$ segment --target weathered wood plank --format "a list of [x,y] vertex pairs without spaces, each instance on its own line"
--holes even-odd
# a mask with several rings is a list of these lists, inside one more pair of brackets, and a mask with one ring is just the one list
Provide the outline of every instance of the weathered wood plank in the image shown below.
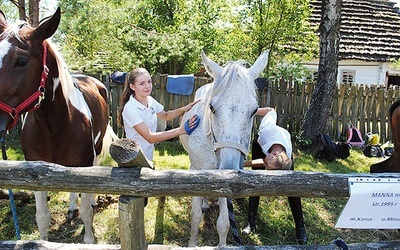
[[110,154],[113,159],[118,163],[119,167],[145,167],[154,168],[153,162],[149,161],[144,154],[139,144],[135,141],[127,138],[123,138],[115,141],[111,144],[110,149]]
[[373,178],[385,177],[400,178],[400,174],[393,173],[377,174],[362,173],[344,174],[338,174],[314,172],[290,171],[272,171],[262,170],[258,171],[244,170],[210,170],[206,171],[184,170],[170,170],[158,171],[147,168],[125,168],[96,166],[92,167],[66,167],[51,163],[36,161],[27,162],[21,161],[0,161],[0,188],[13,188],[33,190],[40,190],[97,193],[127,195],[143,197],[170,196],[183,196],[238,197],[257,196],[287,196],[310,197],[349,197],[348,177]]
[[[136,197],[123,195],[119,197],[118,207],[119,205],[119,226],[121,249],[138,250],[146,249],[148,244],[146,240],[144,221],[144,204],[145,202],[143,197]],[[110,153],[113,159],[118,163],[119,167],[133,167],[144,166],[154,168],[153,163],[146,158],[140,146],[136,141],[128,139],[121,139],[112,143],[110,147]]]

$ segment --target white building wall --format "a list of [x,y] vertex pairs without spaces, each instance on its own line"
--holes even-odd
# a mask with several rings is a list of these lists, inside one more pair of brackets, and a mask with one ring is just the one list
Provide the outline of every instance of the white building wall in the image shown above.
[[[367,62],[356,60],[348,60],[339,62],[338,75],[337,79],[339,83],[343,83],[343,72],[345,71],[349,72],[350,71],[355,72],[354,83],[359,84],[363,84],[367,85],[374,84],[386,84],[386,73],[395,74],[400,74],[400,71],[396,71],[390,68],[388,63],[376,62]],[[312,71],[318,71],[318,60],[314,60],[303,65],[307,68]]]

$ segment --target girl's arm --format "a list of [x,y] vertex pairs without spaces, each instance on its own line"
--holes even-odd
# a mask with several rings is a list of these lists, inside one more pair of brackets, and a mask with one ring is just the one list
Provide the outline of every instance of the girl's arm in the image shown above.
[[[180,127],[165,131],[155,132],[154,133],[150,131],[150,130],[144,122],[142,122],[138,124],[134,126],[134,127],[139,134],[146,140],[150,143],[153,143],[165,141],[173,138],[178,136],[182,134],[186,134],[186,131],[184,127],[184,123],[181,124]],[[189,120],[189,127],[193,127],[195,123],[197,118],[193,115]]]
[[168,111],[164,111],[164,110],[157,114],[158,117],[166,121],[172,120],[177,117],[181,115],[185,112],[189,111],[192,107],[200,101],[200,99],[187,104],[187,105],[177,109]]
[[244,162],[244,167],[259,167],[257,168],[265,167],[264,162],[265,161],[261,158],[253,160],[248,160]]

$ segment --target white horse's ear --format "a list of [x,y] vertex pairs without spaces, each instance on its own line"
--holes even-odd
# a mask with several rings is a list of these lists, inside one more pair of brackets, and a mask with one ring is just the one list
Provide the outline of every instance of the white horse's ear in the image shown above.
[[258,78],[258,77],[267,65],[268,61],[269,54],[269,50],[267,50],[260,55],[256,61],[252,66],[252,67],[248,69],[249,75],[254,79]]
[[223,71],[223,68],[213,61],[207,57],[203,50],[201,53],[202,60],[206,70],[214,79],[221,75]]

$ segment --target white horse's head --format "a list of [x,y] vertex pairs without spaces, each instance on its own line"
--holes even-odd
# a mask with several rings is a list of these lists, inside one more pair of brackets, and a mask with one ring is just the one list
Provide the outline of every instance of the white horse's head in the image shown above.
[[246,157],[249,147],[254,115],[259,107],[256,92],[256,86],[254,81],[267,65],[268,60],[269,50],[260,55],[254,64],[248,69],[239,62],[232,62],[223,68],[211,60],[202,51],[202,59],[206,70],[214,79],[211,90],[205,101],[205,108],[203,125],[207,127],[204,132],[208,132],[213,141],[213,145],[218,164],[218,169],[240,169]]

